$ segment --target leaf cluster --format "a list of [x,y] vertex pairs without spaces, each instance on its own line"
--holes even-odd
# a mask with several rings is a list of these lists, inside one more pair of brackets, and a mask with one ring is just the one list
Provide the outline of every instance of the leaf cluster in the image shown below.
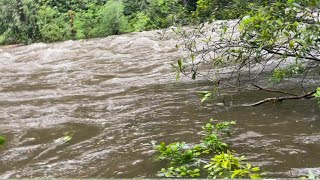
[[[223,141],[230,136],[231,132],[230,126],[235,125],[236,121],[220,122],[222,123],[213,124],[212,118],[203,128],[205,134],[200,143],[195,145],[189,145],[183,142],[175,142],[167,145],[163,142],[154,147],[160,155],[156,157],[159,160],[170,162],[170,167],[166,168],[162,168],[158,175],[168,177],[198,177],[202,175],[208,175],[208,177],[221,178],[240,178],[244,177],[257,178],[259,177],[259,168],[253,167],[248,163],[244,164],[243,162],[245,158],[236,156],[228,150],[229,145]],[[209,155],[215,155],[209,162],[206,160]]]
[[259,167],[252,167],[252,165],[248,163],[244,165],[240,163],[245,160],[245,156],[238,157],[234,156],[230,151],[225,152],[227,153],[223,152],[220,154],[216,155],[212,158],[210,163],[204,166],[208,171],[209,173],[209,177],[217,178],[230,177],[231,179],[238,178],[243,178],[250,177],[251,179],[255,179],[260,178],[260,177],[259,173],[260,169]]
[[166,177],[199,177],[200,175],[200,169],[196,168],[192,169],[186,166],[182,166],[178,167],[170,167],[166,169],[167,168],[162,168],[160,172],[159,171],[160,176],[163,175]]
[[270,82],[276,84],[274,83],[279,83],[285,78],[292,77],[296,75],[303,75],[305,72],[305,67],[300,63],[298,64],[293,64],[285,68],[278,68],[274,70],[273,69],[272,75],[270,79]]

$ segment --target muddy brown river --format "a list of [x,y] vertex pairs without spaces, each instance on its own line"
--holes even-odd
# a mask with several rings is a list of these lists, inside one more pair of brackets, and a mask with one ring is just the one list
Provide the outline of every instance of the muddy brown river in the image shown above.
[[[17,47],[0,47],[0,133],[7,137],[7,144],[0,148],[0,178],[33,178],[37,177],[76,178],[154,178],[164,164],[154,160],[155,153],[151,143],[182,141],[196,144],[201,136],[201,126],[211,118],[219,120],[236,120],[237,124],[230,142],[233,150],[248,157],[249,161],[260,167],[267,177],[299,177],[311,169],[317,172],[320,165],[320,109],[315,100],[286,101],[281,104],[265,104],[257,107],[223,106],[217,101],[201,103],[197,91],[210,89],[211,83],[204,80],[193,81],[185,78],[179,81],[175,81],[175,75],[170,64],[184,53],[175,49],[177,41],[172,35],[164,38],[155,31],[151,31],[97,39],[46,44],[41,43]],[[237,96],[234,104],[254,102],[265,98],[268,94],[247,91]],[[70,141],[66,142],[65,136],[73,137]]]

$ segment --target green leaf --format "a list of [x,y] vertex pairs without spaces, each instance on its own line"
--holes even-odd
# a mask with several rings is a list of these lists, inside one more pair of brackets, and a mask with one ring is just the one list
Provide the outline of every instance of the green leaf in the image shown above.
[[178,66],[181,71],[182,69],[182,59],[180,59],[176,62],[178,62]]
[[282,23],[281,19],[279,19],[276,21],[281,27],[283,25],[283,21]]
[[261,178],[259,174],[250,174],[250,178],[253,179],[260,179]]
[[289,48],[292,49],[294,48],[295,43],[292,39],[289,43]]
[[[222,163],[222,167],[226,169],[229,169],[230,161],[226,161]],[[231,165],[230,168],[231,170]]]
[[234,160],[234,165],[238,167],[240,167],[241,166],[239,161],[237,159],[235,162]]
[[290,3],[290,4],[295,2],[295,0],[289,0],[286,2]]
[[177,82],[180,78],[180,71],[178,71],[176,75],[176,80]]
[[209,168],[213,165],[212,164],[208,164],[204,166],[205,169]]
[[191,54],[191,59],[193,63],[195,60],[195,55],[193,54]]
[[212,97],[212,93],[209,91],[203,91],[199,93],[204,97],[202,97],[201,102],[203,102],[209,98]]
[[308,178],[309,180],[313,180],[317,178],[316,177],[314,174],[310,169],[308,173]]
[[64,143],[70,142],[72,139],[72,137],[70,136],[64,136],[63,140],[64,138]]
[[0,145],[2,145],[6,143],[6,138],[2,136],[0,136]]
[[258,167],[254,167],[250,170],[254,172],[260,171],[260,168]]
[[223,32],[226,33],[227,31],[227,26],[223,26]]
[[232,179],[233,179],[242,171],[240,170],[236,170],[232,173],[231,178]]
[[318,87],[316,93],[313,95],[318,98],[320,97],[320,87]]
[[247,169],[251,169],[252,165],[248,163],[246,165]]
[[283,32],[286,37],[290,37],[290,33],[286,31]]

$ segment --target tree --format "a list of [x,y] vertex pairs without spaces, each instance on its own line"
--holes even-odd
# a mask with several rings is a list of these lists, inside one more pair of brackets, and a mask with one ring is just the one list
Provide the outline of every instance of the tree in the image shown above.
[[0,3],[0,44],[7,43],[18,43],[22,42],[26,43],[39,36],[39,31],[35,15],[37,10],[38,6],[35,5],[33,1],[29,0],[16,0],[12,1],[8,0],[1,0]]
[[98,37],[135,31],[140,31],[161,28],[166,28],[172,25],[183,24],[187,24],[191,13],[191,9],[194,9],[196,0],[187,0],[185,1],[179,0],[117,0],[22,0],[0,0],[0,44],[7,44],[22,43],[26,44],[40,41],[44,42],[63,41],[61,40]]
[[[184,49],[188,51],[190,58],[178,60],[177,70],[194,79],[200,76],[204,76],[214,82],[214,91],[204,93],[204,99],[212,96],[222,94],[224,90],[232,88],[238,92],[249,89],[263,90],[282,94],[283,96],[265,99],[256,103],[249,105],[257,105],[271,101],[281,101],[289,99],[293,99],[312,98],[316,92],[315,88],[317,84],[312,84],[312,78],[319,78],[320,53],[320,12],[319,10],[320,2],[315,0],[290,0],[286,1],[278,1],[262,7],[252,9],[243,16],[240,20],[232,21],[219,21],[212,24],[209,31],[203,24],[195,30],[190,32],[179,31],[183,38],[181,45]],[[290,85],[293,89],[299,87],[299,92],[296,91],[286,92],[277,89],[278,85],[285,81],[290,82]],[[219,68],[226,68],[233,69],[229,78],[222,78],[219,72]],[[268,87],[261,85],[259,80],[263,78],[262,74],[270,75]],[[205,73],[199,70],[201,66],[206,66],[209,70]],[[207,32],[215,32],[212,34]]]
[[166,28],[172,25],[183,24],[187,24],[187,17],[190,11],[190,10],[183,5],[184,2],[180,0],[141,0],[143,1],[137,0],[124,0],[125,8],[125,14],[128,18],[130,22],[131,30],[129,31],[137,31],[148,30],[153,29]]
[[98,29],[98,34],[102,36],[113,35],[122,33],[127,31],[128,21],[126,17],[124,15],[124,6],[122,2],[113,0],[110,0],[101,8],[98,14],[99,21],[97,21],[101,24]]

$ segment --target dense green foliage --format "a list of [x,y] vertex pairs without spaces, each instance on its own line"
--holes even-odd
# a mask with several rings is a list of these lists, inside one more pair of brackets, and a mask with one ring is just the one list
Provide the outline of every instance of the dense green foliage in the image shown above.
[[130,21],[130,30],[135,31],[148,30],[158,28],[164,28],[174,24],[182,22],[186,18],[188,13],[188,9],[184,8],[180,1],[181,0],[149,0],[135,1],[125,0],[123,4],[127,4],[125,13],[129,17]]
[[124,9],[124,5],[119,1],[111,0],[107,2],[95,1],[83,1],[79,0],[69,1],[60,1],[56,0],[46,1],[18,0],[14,1],[1,0],[0,7],[1,15],[0,19],[2,23],[0,27],[0,35],[1,33],[0,43],[28,43],[38,41],[42,41],[47,42],[63,40],[104,36],[126,32],[128,23],[126,18],[123,13]]
[[268,5],[274,2],[274,0],[199,0],[195,3],[197,3],[197,8],[193,15],[194,18],[201,22],[209,20],[211,21],[216,19],[220,20],[231,19],[236,19],[245,15],[253,9],[257,8],[258,7]]
[[[214,124],[212,118],[203,128],[205,134],[200,143],[198,144],[187,144],[183,142],[177,142],[166,145],[164,142],[154,148],[159,152],[158,160],[166,161],[170,161],[170,167],[164,168],[159,172],[159,176],[172,177],[198,177],[202,175],[215,178],[251,178],[255,179],[260,177],[259,173],[260,169],[257,167],[252,167],[252,165],[244,162],[245,160],[244,156],[238,157],[235,154],[228,150],[230,146],[224,141],[230,136],[231,132],[230,126],[236,124],[236,121],[225,122]],[[213,156],[210,161],[207,159],[211,156]]]
[[73,0],[69,1],[53,0],[0,0],[0,44],[24,43],[28,43],[40,41],[48,42],[72,39],[76,39],[96,37],[101,37],[135,31],[140,31],[158,28],[164,28],[174,24],[187,17],[188,9],[178,0],[148,0],[140,1],[136,0],[132,1],[126,0],[122,1],[116,0],[97,0],[93,1],[85,0]]
[[141,31],[168,27],[172,25],[183,25],[201,22],[212,19],[223,19],[238,18],[244,14],[251,6],[258,5],[269,2],[265,0],[257,0],[253,1],[245,0],[233,0],[229,1],[223,0],[129,0],[72,0],[68,1],[56,0],[0,0],[0,44],[25,43],[29,43],[41,41],[46,42],[96,37],[101,37],[135,31]]

